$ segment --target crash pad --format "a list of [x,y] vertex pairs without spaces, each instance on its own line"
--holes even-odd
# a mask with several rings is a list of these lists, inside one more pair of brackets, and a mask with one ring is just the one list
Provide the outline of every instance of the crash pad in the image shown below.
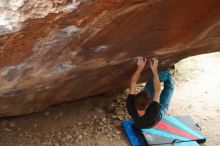
[[206,140],[205,136],[201,133],[199,126],[194,122],[190,116],[165,116],[162,121],[161,121],[156,125],[152,128],[146,129],[138,129],[134,124],[133,120],[126,120],[122,121],[122,125],[125,132],[131,145],[133,146],[152,145],[175,146],[181,146],[187,143],[187,145],[192,146],[196,146],[200,145],[197,143],[202,143],[206,141]]

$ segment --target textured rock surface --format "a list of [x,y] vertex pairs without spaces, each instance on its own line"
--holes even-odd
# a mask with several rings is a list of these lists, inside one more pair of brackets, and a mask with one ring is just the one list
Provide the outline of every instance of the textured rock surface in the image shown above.
[[[160,67],[161,69],[186,57],[198,54],[219,51],[220,41],[220,0],[214,0],[117,0],[51,0],[1,0],[0,3],[0,110],[0,116],[6,116],[26,114],[40,111],[51,105],[65,101],[72,101],[81,98],[112,91],[117,91],[126,88],[131,74],[135,67],[136,57],[143,55],[149,57],[157,56],[160,60]],[[146,79],[146,76],[142,76],[142,81]],[[146,68],[146,75],[150,68]]]

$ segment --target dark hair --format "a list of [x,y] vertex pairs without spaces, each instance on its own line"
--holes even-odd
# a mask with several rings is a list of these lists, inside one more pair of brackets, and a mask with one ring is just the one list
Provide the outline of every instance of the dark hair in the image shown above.
[[134,107],[139,110],[144,110],[149,103],[150,99],[150,98],[146,91],[142,91],[136,95],[134,99]]

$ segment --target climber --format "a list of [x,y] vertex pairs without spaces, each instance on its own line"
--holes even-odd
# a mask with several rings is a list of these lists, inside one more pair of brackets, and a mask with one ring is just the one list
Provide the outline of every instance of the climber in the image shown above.
[[[140,75],[145,66],[147,59],[145,58],[138,58],[137,65],[137,69],[132,76],[129,89],[129,94],[127,98],[126,105],[128,112],[134,121],[136,127],[141,128],[150,128],[156,125],[163,118],[167,111],[169,106],[172,95],[174,90],[174,86],[172,76],[173,72],[176,68],[172,65],[169,69],[165,71],[160,71],[159,74],[157,69],[158,65],[158,60],[155,58],[148,60],[149,62],[152,73],[153,73],[148,80],[144,88],[140,93],[136,94],[135,95],[136,89],[136,85]],[[162,91],[161,92],[161,87],[160,82],[164,82],[164,87]]]

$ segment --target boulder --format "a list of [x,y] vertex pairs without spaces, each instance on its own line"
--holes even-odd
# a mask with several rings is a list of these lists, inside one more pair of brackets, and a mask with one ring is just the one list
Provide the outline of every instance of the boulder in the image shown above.
[[[184,58],[194,55],[219,51],[220,41],[220,0],[126,0],[0,0],[0,117],[22,115],[41,111],[51,105],[71,101],[104,93],[118,92],[128,87],[130,78],[136,67],[136,61],[138,56],[154,57],[158,57],[160,62],[159,69],[166,69],[170,64],[175,63]],[[151,70],[147,65],[139,82],[145,82]]]

